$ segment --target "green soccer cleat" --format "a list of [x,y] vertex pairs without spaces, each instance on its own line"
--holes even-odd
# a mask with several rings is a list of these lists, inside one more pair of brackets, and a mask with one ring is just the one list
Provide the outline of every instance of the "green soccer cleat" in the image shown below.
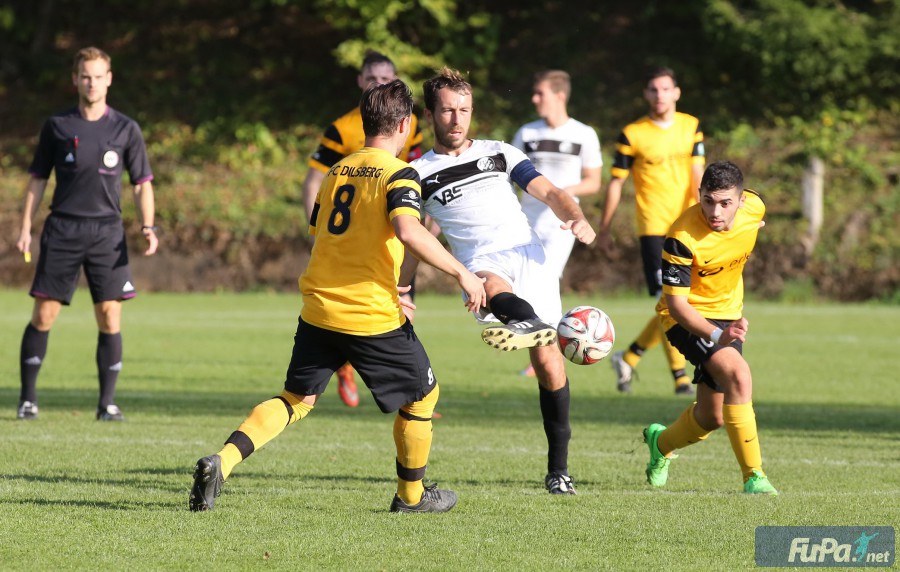
[[643,430],[643,435],[644,441],[648,446],[650,454],[650,461],[648,462],[646,470],[647,482],[654,487],[661,487],[666,484],[668,476],[668,470],[671,459],[666,457],[660,453],[657,443],[659,436],[667,427],[656,422]]
[[778,495],[778,491],[774,487],[769,480],[767,476],[763,475],[760,471],[753,470],[751,476],[744,482],[744,493],[751,494],[757,494]]

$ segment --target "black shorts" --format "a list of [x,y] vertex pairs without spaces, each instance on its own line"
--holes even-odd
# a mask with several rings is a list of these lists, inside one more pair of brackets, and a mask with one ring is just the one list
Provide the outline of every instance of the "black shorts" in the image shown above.
[[648,290],[650,296],[658,297],[662,290],[661,272],[662,260],[662,254],[665,240],[665,236],[640,236],[639,241],[645,279]]
[[[674,347],[676,347],[695,368],[693,383],[703,382],[717,392],[723,392],[722,387],[703,369],[703,364],[715,353],[727,347],[732,347],[742,354],[742,342],[736,340],[727,346],[722,346],[700,337],[690,332],[681,326],[677,324],[666,332],[667,337]],[[723,330],[727,328],[733,321],[708,319],[708,322]]]
[[433,390],[437,383],[426,352],[409,321],[398,329],[382,334],[367,336],[346,334],[320,328],[307,323],[299,318],[292,355],[284,386],[287,391],[300,395],[319,395],[324,392],[330,379],[336,370],[349,361],[372,393],[379,408],[385,413],[396,411],[405,405],[421,400]]
[[94,303],[133,298],[137,293],[133,285],[129,266],[124,228],[121,219],[93,219],[73,218],[52,214],[46,219],[40,240],[40,254],[34,279],[30,292],[32,297],[58,300],[67,306],[71,301],[83,267]]

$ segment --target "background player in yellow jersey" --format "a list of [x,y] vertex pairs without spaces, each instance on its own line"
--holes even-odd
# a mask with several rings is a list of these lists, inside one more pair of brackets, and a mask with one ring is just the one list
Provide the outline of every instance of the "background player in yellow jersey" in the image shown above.
[[706,439],[712,431],[724,425],[743,475],[745,493],[778,494],[763,471],[755,415],[752,404],[752,380],[750,368],[741,353],[748,331],[748,321],[743,316],[743,269],[752,252],[765,212],[763,201],[754,191],[744,189],[743,175],[735,164],[724,161],[711,164],[704,174],[700,188],[700,204],[691,207],[675,221],[666,237],[662,262],[663,295],[656,307],[667,337],[695,366],[694,382],[697,386],[697,398],[670,427],[653,423],[642,432],[651,454],[646,472],[648,483],[658,487],[666,484],[671,456],[674,451]]
[[[648,115],[628,125],[619,136],[600,228],[599,243],[608,250],[611,242],[609,232],[613,216],[620,201],[622,188],[629,172],[633,173],[636,203],[636,219],[645,278],[649,294],[658,298],[661,292],[660,265],[663,240],[672,222],[689,206],[696,203],[697,190],[705,162],[702,131],[697,117],[675,111],[681,93],[674,72],[668,68],[657,68],[649,74],[644,95],[649,104]],[[685,358],[666,341],[661,331],[658,319],[654,314],[626,352],[615,352],[611,357],[611,363],[616,373],[618,390],[630,392],[633,372],[645,351],[663,341],[667,358],[675,383],[675,393],[692,394],[693,390],[685,371]]]
[[198,460],[188,504],[192,511],[211,510],[225,480],[236,465],[291,425],[308,415],[336,369],[348,361],[357,369],[382,412],[397,412],[393,429],[396,451],[397,492],[389,508],[393,512],[447,512],[457,503],[455,492],[422,486],[432,439],[432,415],[440,390],[426,353],[400,306],[397,286],[404,257],[411,255],[453,276],[468,297],[467,308],[476,312],[486,303],[483,282],[449,254],[421,223],[421,183],[417,171],[395,157],[410,135],[413,100],[409,87],[399,80],[367,89],[360,104],[366,138],[364,148],[335,164],[326,176],[311,214],[311,231],[317,236],[307,269],[299,279],[303,300],[293,351],[282,394],[258,405],[228,439],[222,451]]
[[[365,136],[359,107],[357,106],[330,124],[321,137],[319,145],[309,160],[307,173],[303,185],[303,198],[308,221],[310,220],[315,199],[326,174],[339,160],[363,148]],[[365,54],[356,83],[363,92],[372,84],[384,84],[397,79],[396,67],[390,58],[376,51],[370,50]],[[338,391],[343,402],[350,407],[358,407],[359,399],[352,367],[348,364],[338,370]],[[416,116],[412,114],[411,119],[411,133],[398,156],[408,162],[421,156],[422,136]]]

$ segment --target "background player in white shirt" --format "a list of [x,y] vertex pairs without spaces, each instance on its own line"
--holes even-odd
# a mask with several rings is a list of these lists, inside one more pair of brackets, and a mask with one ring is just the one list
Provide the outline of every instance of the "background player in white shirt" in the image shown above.
[[[571,94],[571,81],[568,73],[561,70],[545,70],[535,74],[532,101],[540,119],[523,125],[515,135],[512,145],[523,151],[538,171],[555,185],[568,193],[578,202],[580,196],[595,194],[600,190],[602,159],[599,139],[594,129],[568,115],[567,104]],[[561,278],[575,242],[574,234],[560,228],[561,222],[547,205],[526,192],[521,195],[522,209],[543,244],[550,267],[555,274]],[[522,375],[535,376],[534,368],[530,364],[522,371]]]
[[458,72],[445,68],[424,84],[426,115],[434,128],[435,148],[411,164],[420,172],[425,210],[440,226],[454,254],[471,271],[484,279],[490,315],[481,315],[483,321],[500,320],[504,325],[486,328],[481,336],[491,346],[505,350],[528,348],[538,379],[541,410],[548,442],[548,472],[544,484],[552,494],[575,494],[574,484],[568,473],[568,444],[571,434],[569,419],[569,386],[562,355],[556,344],[555,324],[561,316],[558,276],[550,271],[541,242],[528,223],[512,186],[513,182],[549,206],[560,221],[560,226],[585,243],[591,243],[596,235],[575,201],[538,172],[523,153],[511,145],[498,141],[473,140],[468,138],[473,106],[471,86]]

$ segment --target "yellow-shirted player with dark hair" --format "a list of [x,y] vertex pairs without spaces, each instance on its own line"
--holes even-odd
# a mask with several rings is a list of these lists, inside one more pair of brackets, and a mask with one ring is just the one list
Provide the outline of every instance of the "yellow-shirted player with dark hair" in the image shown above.
[[[664,238],[674,220],[687,208],[697,202],[697,190],[705,162],[702,131],[697,117],[675,111],[680,92],[673,70],[659,67],[650,73],[644,95],[650,106],[648,115],[628,125],[619,136],[598,238],[602,247],[609,250],[611,243],[609,229],[621,197],[622,187],[629,174],[633,172],[636,203],[636,220],[644,273],[649,295],[658,298],[661,292],[660,263]],[[686,374],[684,357],[664,339],[658,317],[654,315],[626,352],[615,352],[611,357],[611,363],[616,373],[618,390],[624,392],[630,391],[634,370],[645,351],[663,341],[666,355],[674,380],[676,394],[693,394],[692,386]]]
[[[303,198],[307,216],[307,220],[311,220],[314,202],[325,176],[337,162],[363,148],[365,136],[360,108],[357,106],[330,124],[321,137],[317,149],[309,159],[307,173],[303,185]],[[357,79],[357,84],[362,91],[374,84],[385,84],[398,78],[396,68],[390,57],[370,49],[365,55]],[[338,369],[338,392],[343,402],[350,407],[358,407],[359,399],[352,367],[348,364]],[[423,138],[416,115],[411,114],[410,135],[397,156],[407,162],[414,160],[422,155],[421,145]]]
[[696,368],[693,382],[697,384],[697,398],[671,426],[652,424],[642,432],[651,454],[646,471],[648,483],[656,487],[666,485],[671,456],[674,451],[706,439],[712,431],[724,425],[743,475],[745,493],[778,494],[762,470],[761,452],[752,402],[752,380],[750,368],[741,353],[748,329],[748,321],[743,316],[743,269],[752,252],[766,210],[759,194],[743,188],[743,174],[731,161],[712,163],[704,174],[700,187],[700,204],[690,208],[677,219],[666,236],[662,261],[663,296],[656,307],[668,339]]
[[422,485],[433,436],[431,418],[440,391],[427,355],[400,303],[397,283],[408,284],[408,272],[402,273],[404,258],[411,255],[453,276],[468,297],[467,308],[477,312],[485,303],[484,281],[465,269],[422,225],[421,183],[417,171],[395,157],[411,131],[412,92],[401,80],[367,89],[360,104],[366,139],[364,149],[333,165],[325,179],[311,214],[311,231],[317,236],[307,269],[299,280],[303,303],[283,393],[258,405],[228,439],[222,451],[198,460],[188,504],[192,511],[211,510],[224,482],[237,464],[282,432],[286,427],[306,417],[338,367],[349,361],[357,369],[382,412],[397,412],[393,430],[396,447],[397,492],[389,509],[393,512],[447,512],[458,501],[454,492]]

